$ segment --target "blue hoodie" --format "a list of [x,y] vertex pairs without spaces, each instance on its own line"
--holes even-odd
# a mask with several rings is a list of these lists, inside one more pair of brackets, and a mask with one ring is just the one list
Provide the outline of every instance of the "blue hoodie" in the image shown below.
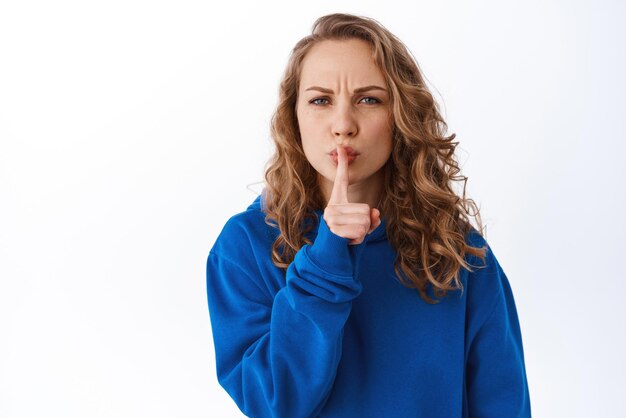
[[436,305],[427,304],[415,289],[405,287],[398,280],[394,271],[395,252],[386,238],[385,221],[359,245],[349,245],[347,239],[334,234],[324,222],[321,211],[316,211],[319,220],[309,235],[314,244],[302,246],[285,272],[271,263],[271,248],[279,230],[266,224],[260,196],[245,211],[229,219],[210,252],[207,263],[207,294],[215,351],[218,380],[244,414],[253,417],[446,417],[530,417],[530,404],[520,328],[512,291],[507,278],[484,238],[474,229],[466,239],[474,247],[487,246],[485,265],[478,257],[466,255],[474,271],[461,270],[460,278],[465,290],[452,291]]

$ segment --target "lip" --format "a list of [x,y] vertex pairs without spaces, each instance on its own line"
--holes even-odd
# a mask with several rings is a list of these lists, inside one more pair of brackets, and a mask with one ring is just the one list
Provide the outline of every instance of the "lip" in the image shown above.
[[[353,147],[344,147],[344,148],[346,151],[348,157],[355,157],[359,155],[360,155],[360,153],[352,148]],[[329,153],[331,156],[336,158],[338,154],[336,148]]]
[[[338,165],[338,157],[337,152],[333,152],[335,153],[329,153],[330,158],[335,165]],[[357,153],[351,155],[347,155],[347,159],[348,165],[352,164],[359,154]]]

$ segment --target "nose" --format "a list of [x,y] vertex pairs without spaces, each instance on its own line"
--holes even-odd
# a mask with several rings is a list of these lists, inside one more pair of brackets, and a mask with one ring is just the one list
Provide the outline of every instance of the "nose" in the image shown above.
[[337,105],[333,118],[332,129],[334,138],[340,143],[345,139],[352,138],[358,133],[358,124],[354,109],[351,104],[345,103],[341,105]]

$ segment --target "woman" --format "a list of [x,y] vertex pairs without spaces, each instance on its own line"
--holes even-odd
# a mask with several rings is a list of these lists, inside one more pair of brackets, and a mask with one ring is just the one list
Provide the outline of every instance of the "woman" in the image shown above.
[[280,87],[280,100],[271,124],[276,151],[266,170],[266,188],[246,211],[230,218],[208,256],[207,293],[215,347],[218,380],[244,413],[250,416],[311,417],[521,417],[531,416],[519,322],[509,282],[482,235],[468,221],[473,216],[482,230],[480,217],[473,200],[454,195],[451,182],[464,179],[454,158],[455,135],[445,137],[446,126],[412,56],[398,39],[373,19],[335,13],[316,20],[312,33],[295,45]]

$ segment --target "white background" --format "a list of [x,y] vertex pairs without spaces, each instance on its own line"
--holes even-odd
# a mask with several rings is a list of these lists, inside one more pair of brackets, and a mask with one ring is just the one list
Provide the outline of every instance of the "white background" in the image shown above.
[[512,285],[521,324],[533,417],[623,417],[626,292],[625,277],[625,106],[624,3],[616,1],[420,1],[403,4],[380,0],[306,3],[235,2],[218,6],[206,1],[19,1],[3,1],[0,6],[0,417],[241,417],[234,403],[217,383],[205,285],[205,265],[207,253],[228,217],[245,209],[255,196],[246,186],[262,181],[264,163],[271,152],[269,121],[277,100],[278,84],[292,46],[308,33],[315,18],[330,12],[347,12],[375,18],[403,40],[416,57],[440,103],[450,129],[459,139],[458,157],[468,181],[468,195],[480,205],[490,243]]

